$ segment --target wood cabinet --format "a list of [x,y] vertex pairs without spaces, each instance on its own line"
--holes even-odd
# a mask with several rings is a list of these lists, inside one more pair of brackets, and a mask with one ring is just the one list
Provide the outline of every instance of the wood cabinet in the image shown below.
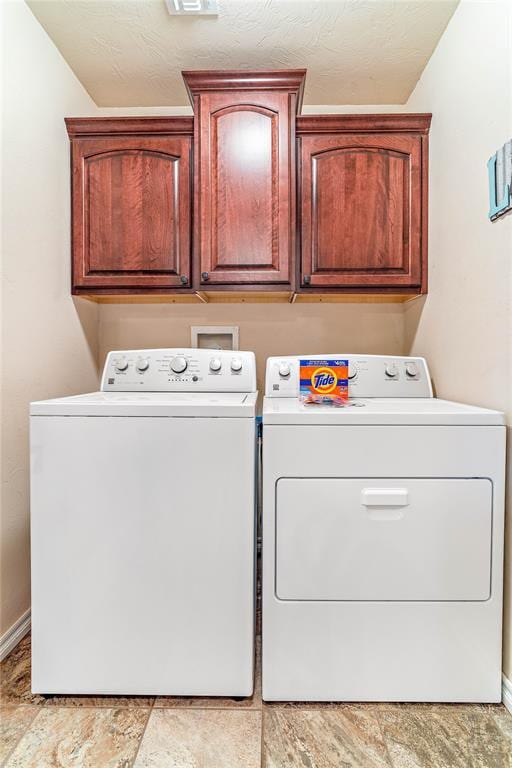
[[72,217],[73,289],[74,293],[122,293],[166,288],[185,289],[191,287],[191,174],[192,120],[104,118],[85,120],[66,120],[72,148]]
[[294,125],[296,112],[301,100],[305,70],[280,72],[187,72],[183,73],[193,104],[196,118],[195,135],[196,155],[195,159],[196,221],[195,231],[196,281],[203,290],[219,286],[249,287],[254,286],[291,285],[295,247],[296,212],[295,205],[295,148]]
[[402,115],[330,116],[298,118],[300,168],[300,244],[299,283],[302,290],[374,290],[400,292],[422,292],[426,291],[427,185],[427,137],[430,115]]
[[427,291],[428,136],[431,114],[299,115],[306,70],[260,71],[205,71],[183,72],[193,109],[194,117],[134,117],[74,118],[65,120],[71,142],[72,176],[72,292],[98,299],[110,295],[181,296],[181,300],[216,301],[223,292],[233,299],[272,296],[272,300],[335,300],[343,294],[382,294],[401,299]]

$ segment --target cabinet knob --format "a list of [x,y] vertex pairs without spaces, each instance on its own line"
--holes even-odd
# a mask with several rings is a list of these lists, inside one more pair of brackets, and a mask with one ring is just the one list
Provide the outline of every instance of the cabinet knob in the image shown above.
[[309,275],[304,275],[303,280],[305,285],[310,285],[311,281],[311,276]]
[[185,285],[186,284],[188,283],[188,279],[187,276],[183,275],[181,275],[180,278],[180,282]]
[[202,272],[201,275],[202,280],[204,281],[208,281],[209,277],[209,273],[207,272]]

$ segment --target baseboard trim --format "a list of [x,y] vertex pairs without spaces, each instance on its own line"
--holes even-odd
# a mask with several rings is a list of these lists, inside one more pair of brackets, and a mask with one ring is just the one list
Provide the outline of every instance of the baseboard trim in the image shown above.
[[0,661],[3,661],[22,639],[26,635],[30,628],[31,620],[31,611],[29,608],[4,634],[0,639]]
[[502,701],[507,710],[512,714],[512,683],[503,673],[502,678]]

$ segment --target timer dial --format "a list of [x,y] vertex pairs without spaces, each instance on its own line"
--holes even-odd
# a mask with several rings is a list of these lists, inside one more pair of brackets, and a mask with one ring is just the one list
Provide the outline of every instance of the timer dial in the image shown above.
[[186,360],[183,356],[174,357],[171,361],[170,367],[173,372],[177,374],[183,373],[187,368],[188,365]]
[[124,358],[121,359],[116,361],[115,364],[115,369],[119,372],[123,372],[127,370],[128,366],[128,361]]

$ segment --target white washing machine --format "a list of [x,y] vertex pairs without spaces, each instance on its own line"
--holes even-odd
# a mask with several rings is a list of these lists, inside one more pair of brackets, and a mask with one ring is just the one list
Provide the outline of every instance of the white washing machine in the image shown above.
[[340,354],[307,357],[349,358],[349,405],[343,408],[303,404],[298,400],[299,356],[268,359],[263,418],[263,696],[265,700],[497,702],[501,700],[501,660],[505,430],[503,413],[433,398],[428,368],[424,359]]
[[253,692],[256,364],[253,353],[184,349],[157,349],[108,353],[99,393],[31,403],[32,690],[39,693],[247,696]]

